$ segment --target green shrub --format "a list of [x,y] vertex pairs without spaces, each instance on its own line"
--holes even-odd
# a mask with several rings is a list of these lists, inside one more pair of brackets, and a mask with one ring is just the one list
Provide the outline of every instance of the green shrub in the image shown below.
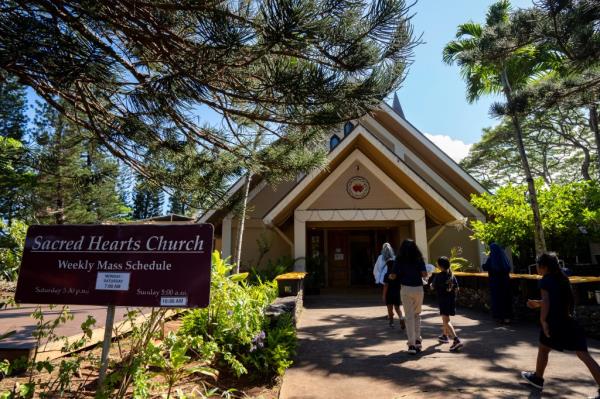
[[249,353],[244,358],[244,363],[251,366],[257,376],[268,377],[275,375],[283,375],[286,369],[291,366],[293,357],[295,354],[297,344],[296,333],[291,314],[284,314],[278,318],[274,326],[266,326],[265,333],[255,337],[254,344]]
[[462,247],[452,247],[450,251],[449,261],[451,266],[451,271],[470,272],[476,272],[480,271],[478,267],[473,264],[468,260],[462,257]]
[[184,316],[180,334],[186,334],[200,337],[198,347],[194,349],[206,358],[211,357],[225,365],[237,376],[248,373],[248,360],[246,355],[252,352],[256,346],[257,338],[266,334],[264,329],[268,321],[264,310],[277,296],[277,287],[275,281],[260,282],[256,285],[247,284],[248,273],[229,275],[233,267],[220,258],[219,253],[215,251],[213,255],[213,261],[211,279],[211,296],[209,308],[190,311]]
[[[536,185],[541,219],[548,247],[560,253],[562,257],[589,256],[588,242],[600,240],[600,183],[593,181],[586,181],[563,184],[546,185],[538,178]],[[473,238],[485,243],[496,242],[508,247],[518,256],[521,249],[531,248],[533,244],[533,217],[528,199],[525,194],[527,190],[526,185],[515,185],[509,184],[498,189],[494,194],[486,193],[472,196],[471,203],[486,214],[486,221],[472,220]],[[586,250],[581,250],[582,245]]]
[[283,256],[274,261],[268,259],[267,266],[260,268],[252,267],[250,270],[250,274],[249,281],[254,284],[268,281],[272,281],[279,275],[284,274],[293,270],[295,262],[295,260],[288,256]]
[[26,233],[28,225],[18,220],[13,220],[10,226],[1,220],[0,221],[0,279],[10,281],[14,281],[17,279],[23,251]]

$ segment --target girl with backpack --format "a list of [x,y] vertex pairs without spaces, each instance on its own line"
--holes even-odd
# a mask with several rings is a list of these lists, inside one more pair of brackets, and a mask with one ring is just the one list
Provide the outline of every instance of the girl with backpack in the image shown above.
[[455,330],[449,318],[456,314],[456,298],[459,287],[458,282],[451,269],[449,259],[444,256],[437,259],[437,266],[442,271],[434,276],[432,287],[437,293],[439,309],[443,324],[442,331],[442,335],[438,337],[438,341],[443,344],[449,343],[452,338],[452,344],[449,351],[455,352],[459,350],[464,346],[456,334]]
[[539,283],[542,300],[528,300],[527,306],[532,309],[540,309],[540,321],[541,327],[536,367],[534,372],[522,372],[521,376],[531,385],[539,389],[543,389],[544,381],[544,374],[548,361],[548,357],[551,350],[564,351],[574,351],[577,356],[588,368],[598,386],[598,393],[592,399],[600,399],[600,366],[589,354],[584,330],[579,325],[573,316],[574,308],[574,299],[569,278],[561,271],[557,256],[552,253],[541,254],[536,263],[538,274],[543,276]]

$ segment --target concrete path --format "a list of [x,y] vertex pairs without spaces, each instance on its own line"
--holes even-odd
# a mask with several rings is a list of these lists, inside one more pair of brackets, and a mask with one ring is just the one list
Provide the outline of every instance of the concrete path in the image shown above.
[[[538,328],[533,324],[518,324],[507,327],[497,326],[485,313],[459,309],[460,316],[455,317],[454,323],[466,347],[459,353],[448,353],[448,345],[437,344],[441,321],[436,309],[430,306],[424,306],[423,321],[424,352],[416,357],[406,354],[406,334],[397,326],[393,329],[389,328],[385,319],[386,312],[376,291],[341,295],[309,296],[305,298],[305,309],[300,318],[298,337],[300,345],[295,363],[284,376],[280,399],[337,398],[351,399],[423,398],[583,398],[596,393],[596,386],[586,368],[574,354],[552,353],[546,375],[546,388],[541,394],[520,382],[519,371],[534,369],[537,351]],[[600,362],[600,341],[590,341],[591,353]]]

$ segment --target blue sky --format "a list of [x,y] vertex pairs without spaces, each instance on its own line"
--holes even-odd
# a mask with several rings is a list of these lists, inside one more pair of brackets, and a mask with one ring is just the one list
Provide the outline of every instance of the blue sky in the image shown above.
[[[414,60],[403,85],[397,93],[403,107],[406,118],[456,159],[462,157],[470,144],[478,141],[483,128],[495,125],[499,122],[489,116],[489,108],[494,99],[489,97],[483,98],[476,103],[470,105],[465,98],[465,84],[461,79],[457,66],[449,66],[442,62],[442,50],[446,43],[453,39],[458,25],[471,20],[475,22],[483,23],[488,8],[495,1],[489,0],[420,0],[412,9],[414,14],[413,23],[416,34],[423,33],[423,44],[416,48]],[[512,0],[513,8],[532,6],[532,0]]]

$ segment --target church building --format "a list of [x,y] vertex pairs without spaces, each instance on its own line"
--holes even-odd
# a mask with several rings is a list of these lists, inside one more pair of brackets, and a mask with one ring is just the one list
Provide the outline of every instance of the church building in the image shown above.
[[[468,220],[484,220],[484,215],[469,203],[471,195],[486,192],[482,186],[405,118],[399,101],[396,96],[392,107],[384,103],[376,110],[358,120],[347,123],[329,137],[329,151],[326,167],[301,176],[294,180],[273,186],[257,178],[252,182],[245,225],[241,263],[242,269],[273,262],[285,256],[295,259],[295,271],[311,270],[311,262],[319,264],[323,274],[322,285],[329,287],[343,287],[368,285],[373,283],[372,268],[384,242],[389,242],[396,251],[404,238],[414,239],[428,262],[433,263],[441,255],[449,256],[452,248],[461,247],[463,257],[476,265],[481,264],[483,247],[469,236]],[[235,252],[239,220],[229,208],[210,210],[200,217],[201,222],[215,224],[215,246],[225,258]],[[230,197],[244,189],[244,179],[240,179],[227,193]]]

